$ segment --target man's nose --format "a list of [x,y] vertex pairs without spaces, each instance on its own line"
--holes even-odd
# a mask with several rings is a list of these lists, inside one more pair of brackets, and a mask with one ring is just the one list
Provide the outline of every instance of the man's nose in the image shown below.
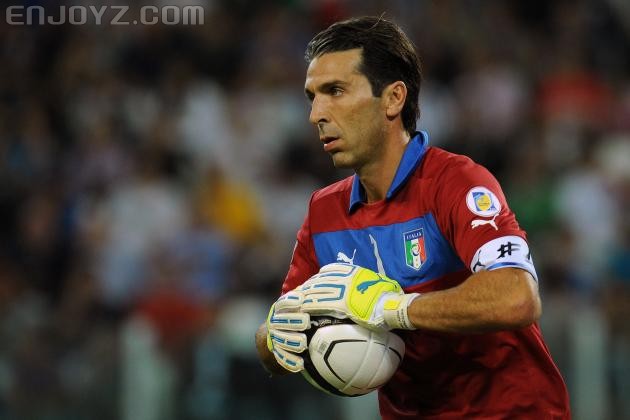
[[311,110],[309,120],[313,125],[318,125],[322,123],[326,123],[329,122],[323,101],[317,96],[313,100],[311,106]]

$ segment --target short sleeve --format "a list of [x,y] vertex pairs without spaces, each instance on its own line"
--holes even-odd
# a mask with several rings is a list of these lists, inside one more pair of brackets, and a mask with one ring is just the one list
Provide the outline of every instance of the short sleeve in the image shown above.
[[450,241],[459,257],[468,267],[472,267],[474,257],[484,245],[503,237],[518,237],[526,244],[526,234],[519,226],[513,213],[509,208],[502,190],[498,182],[487,169],[469,159],[463,160],[453,165],[443,171],[439,188],[436,193],[436,212],[439,225]]

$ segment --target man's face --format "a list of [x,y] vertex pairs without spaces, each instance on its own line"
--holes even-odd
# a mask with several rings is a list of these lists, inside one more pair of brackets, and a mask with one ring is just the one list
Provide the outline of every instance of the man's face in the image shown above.
[[310,122],[316,126],[325,151],[331,155],[335,166],[341,168],[351,168],[356,171],[365,165],[374,162],[381,154],[384,132],[385,108],[380,97],[374,97],[368,79],[359,70],[362,58],[362,49],[353,49],[344,51],[323,54],[311,61],[306,74],[305,92],[311,103]]

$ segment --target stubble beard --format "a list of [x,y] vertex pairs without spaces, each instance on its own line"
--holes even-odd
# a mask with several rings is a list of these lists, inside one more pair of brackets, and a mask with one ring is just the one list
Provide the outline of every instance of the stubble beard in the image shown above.
[[342,152],[336,152],[332,154],[331,155],[332,162],[334,167],[338,169],[352,169],[352,165],[350,165],[347,161],[343,159],[343,156],[339,156],[343,154],[344,153]]

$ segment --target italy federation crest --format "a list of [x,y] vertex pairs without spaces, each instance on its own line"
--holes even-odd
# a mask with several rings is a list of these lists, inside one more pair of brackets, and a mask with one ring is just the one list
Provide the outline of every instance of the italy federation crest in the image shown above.
[[405,251],[406,265],[416,270],[420,269],[422,265],[426,260],[425,242],[422,228],[403,233]]

